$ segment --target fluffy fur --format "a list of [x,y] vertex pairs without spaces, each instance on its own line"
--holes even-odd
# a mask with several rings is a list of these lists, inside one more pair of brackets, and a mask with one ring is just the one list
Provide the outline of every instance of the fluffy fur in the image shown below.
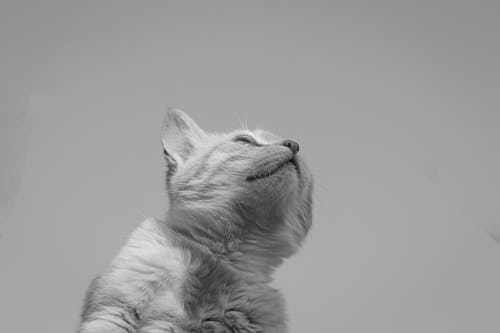
[[241,130],[225,134],[206,133],[182,111],[170,109],[165,120],[162,139],[167,167],[166,181],[170,204],[166,220],[148,219],[139,226],[105,273],[95,278],[88,289],[78,333],[120,333],[201,332],[205,333],[246,332],[287,333],[284,299],[278,291],[269,286],[272,271],[283,261],[297,250],[310,228],[312,217],[312,177],[299,155],[278,137],[268,132]]

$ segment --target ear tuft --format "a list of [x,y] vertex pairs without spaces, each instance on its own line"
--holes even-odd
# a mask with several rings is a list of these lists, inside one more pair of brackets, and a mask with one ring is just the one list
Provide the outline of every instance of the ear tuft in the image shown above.
[[197,144],[199,144],[206,134],[186,113],[178,109],[173,108],[169,108],[164,121],[162,131],[162,142],[165,156],[172,160],[178,165],[181,164],[188,159],[193,152]]

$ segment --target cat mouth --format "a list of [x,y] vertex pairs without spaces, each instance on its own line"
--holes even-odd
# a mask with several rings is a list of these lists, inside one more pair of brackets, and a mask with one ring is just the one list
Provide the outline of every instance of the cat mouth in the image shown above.
[[300,173],[297,163],[294,159],[289,159],[291,160],[284,161],[283,163],[279,164],[275,167],[270,169],[268,169],[260,173],[254,174],[251,175],[246,178],[246,181],[251,182],[262,179],[267,178],[273,175],[286,168],[293,168],[297,174],[301,174]]

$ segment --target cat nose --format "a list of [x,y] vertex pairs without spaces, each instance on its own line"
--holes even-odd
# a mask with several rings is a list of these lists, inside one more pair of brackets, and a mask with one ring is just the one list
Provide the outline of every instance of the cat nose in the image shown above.
[[297,153],[299,150],[299,144],[296,142],[292,140],[286,139],[288,140],[285,140],[280,144],[288,148],[292,151],[293,155],[297,154]]

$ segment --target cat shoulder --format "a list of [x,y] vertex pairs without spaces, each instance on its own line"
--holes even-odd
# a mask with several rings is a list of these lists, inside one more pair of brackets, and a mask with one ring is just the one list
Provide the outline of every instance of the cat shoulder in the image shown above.
[[183,249],[175,245],[172,239],[164,225],[165,222],[154,218],[148,218],[139,225],[131,234],[126,243],[112,262],[111,267],[111,271],[117,277],[122,277],[126,279],[138,279],[144,281],[157,282],[164,282],[165,279],[177,286],[181,284],[185,277],[189,258]]

